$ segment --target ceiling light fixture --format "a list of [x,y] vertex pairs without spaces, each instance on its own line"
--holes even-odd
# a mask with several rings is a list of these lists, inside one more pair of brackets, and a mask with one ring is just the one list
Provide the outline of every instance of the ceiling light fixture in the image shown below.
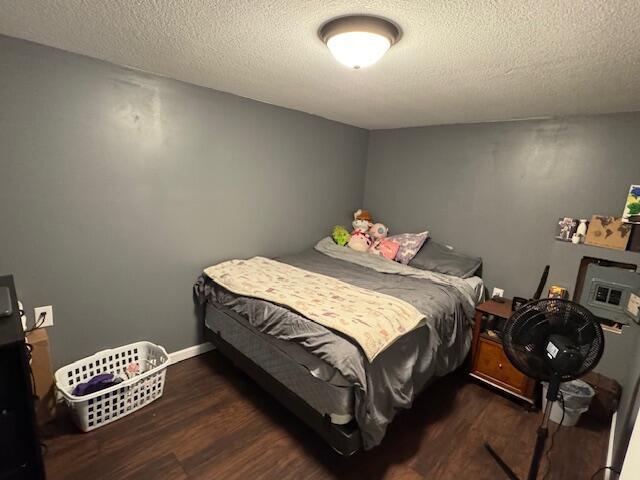
[[400,34],[399,28],[388,20],[379,17],[363,15],[353,15],[340,17],[329,21],[320,28],[319,35],[337,61],[350,68],[358,69],[367,67],[377,62],[393,44],[399,40]]

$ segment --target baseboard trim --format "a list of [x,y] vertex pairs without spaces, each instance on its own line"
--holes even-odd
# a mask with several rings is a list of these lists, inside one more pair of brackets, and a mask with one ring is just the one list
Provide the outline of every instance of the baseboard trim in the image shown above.
[[201,344],[195,345],[169,354],[170,364],[171,365],[182,361],[205,353],[216,348],[212,343],[206,342]]
[[[606,462],[605,466],[612,466],[613,458],[613,450],[617,417],[618,412],[616,410],[612,417],[610,429],[610,432],[608,445]],[[610,480],[612,471],[609,469],[607,469],[604,476],[604,480]]]

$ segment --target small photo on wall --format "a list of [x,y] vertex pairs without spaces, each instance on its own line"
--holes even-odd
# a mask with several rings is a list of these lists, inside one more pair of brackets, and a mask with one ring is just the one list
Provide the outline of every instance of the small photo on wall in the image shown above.
[[579,224],[579,220],[574,218],[566,217],[561,217],[558,221],[555,238],[559,240],[564,241],[570,242],[574,233],[575,233]]
[[623,215],[623,222],[630,223],[640,224],[640,185],[631,185],[627,198]]

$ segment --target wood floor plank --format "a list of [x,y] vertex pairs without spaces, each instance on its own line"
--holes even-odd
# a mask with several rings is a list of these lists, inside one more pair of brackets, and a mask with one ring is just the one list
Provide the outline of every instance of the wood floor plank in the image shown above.
[[114,478],[122,480],[153,480],[157,479],[170,480],[188,480],[189,478],[174,455],[170,454],[166,454],[152,458],[143,464],[134,468],[130,468],[123,471],[114,472]]
[[[216,351],[168,367],[164,397],[126,418],[85,434],[79,433],[66,417],[47,426],[44,439],[48,446],[45,461],[49,479],[170,479],[183,480],[223,478],[306,479],[313,480],[336,479],[408,480],[429,479],[500,479],[503,475],[482,446],[489,441],[518,474],[525,475],[541,414],[526,411],[521,405],[468,379],[462,372],[441,379],[416,398],[413,409],[399,413],[380,447],[345,458],[338,455],[310,430]],[[549,463],[543,459],[540,478],[549,468],[547,480],[588,478],[605,462],[609,428],[585,417],[577,427],[561,427],[555,435]]]

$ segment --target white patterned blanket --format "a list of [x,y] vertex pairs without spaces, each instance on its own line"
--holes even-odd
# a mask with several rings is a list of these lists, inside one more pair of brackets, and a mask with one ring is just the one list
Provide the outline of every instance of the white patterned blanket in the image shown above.
[[417,327],[424,317],[416,308],[404,301],[391,296],[354,286],[331,277],[307,271],[282,263],[262,257],[255,257],[248,260],[232,260],[206,268],[203,272],[219,285],[236,294],[265,300],[285,306],[320,324],[349,336],[359,344],[370,362],[401,336]]

